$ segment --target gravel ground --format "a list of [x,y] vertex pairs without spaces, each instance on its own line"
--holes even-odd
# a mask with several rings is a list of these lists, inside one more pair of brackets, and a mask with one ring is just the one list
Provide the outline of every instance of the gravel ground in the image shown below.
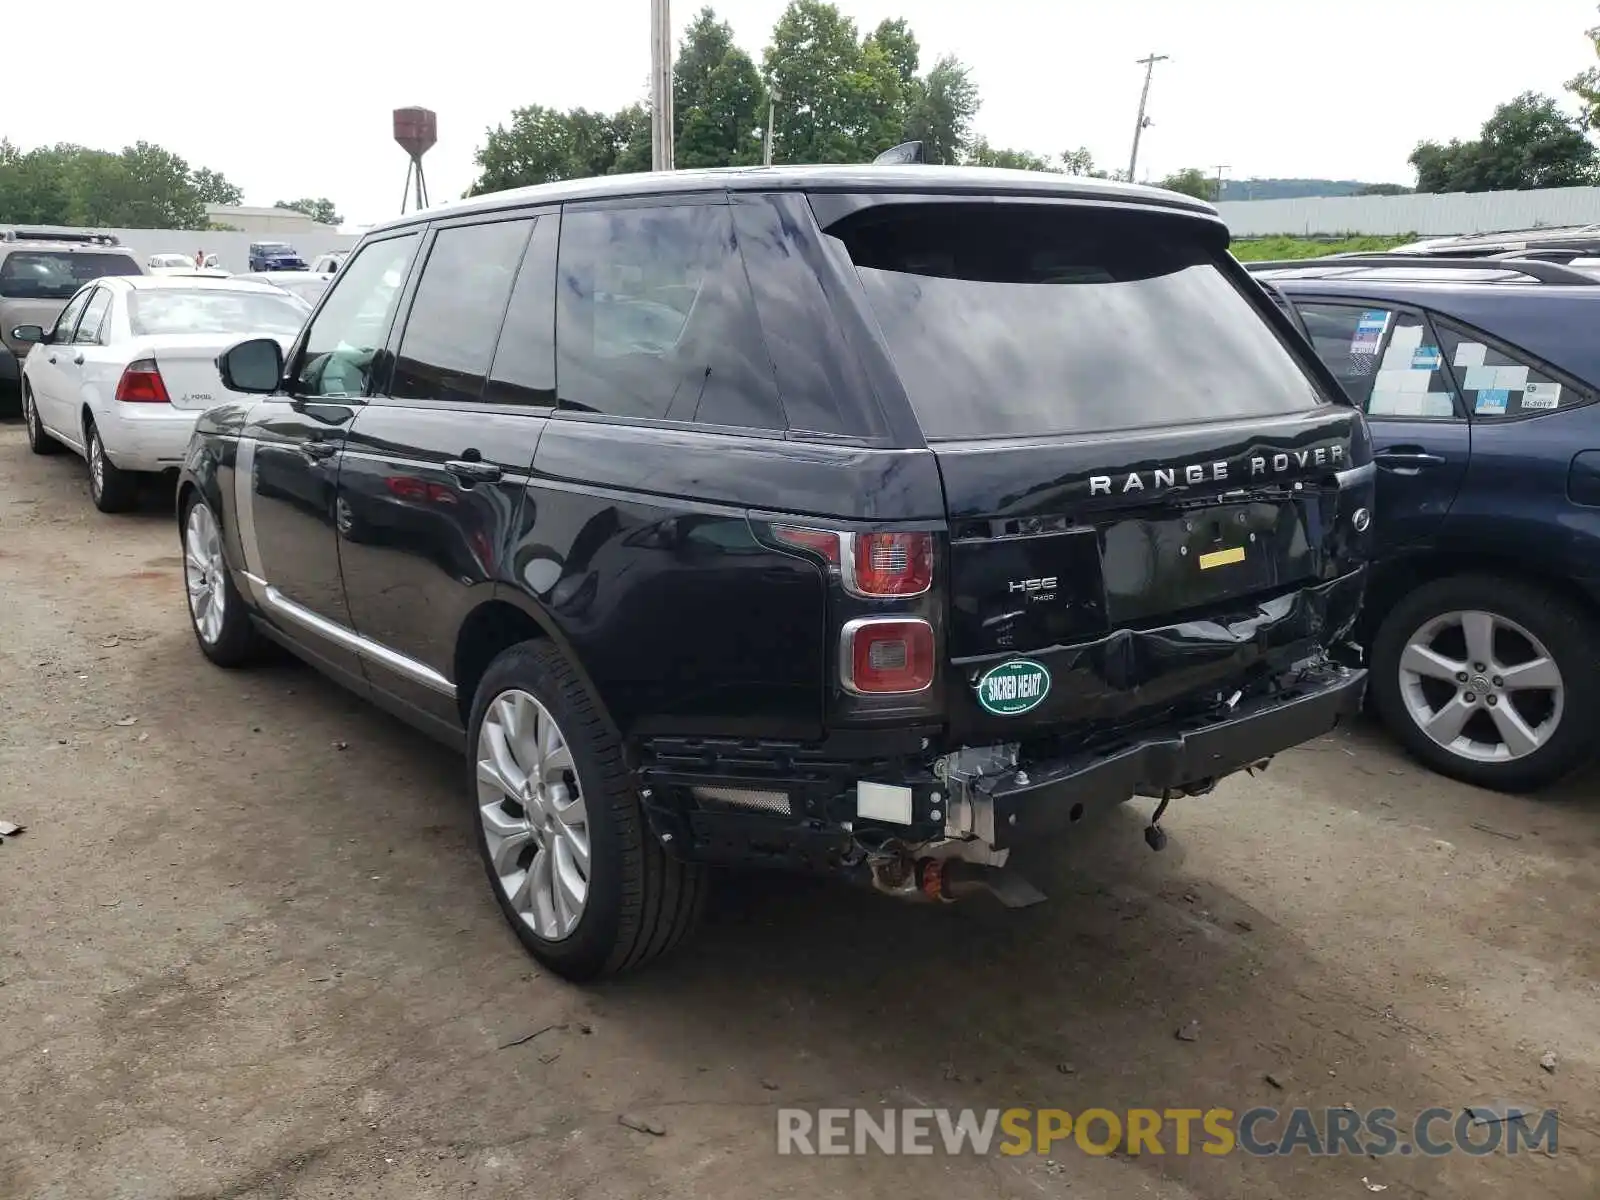
[[[1035,852],[1028,871],[1052,902],[1015,914],[982,903],[922,909],[806,880],[728,879],[701,937],[672,961],[608,986],[581,991],[537,969],[502,925],[474,856],[453,758],[296,663],[225,674],[201,660],[186,625],[175,524],[164,492],[123,518],[95,513],[77,459],[31,457],[16,422],[0,425],[0,813],[28,830],[0,846],[0,1197],[770,1197],[1162,1197],[1184,1200],[1350,1197],[1596,1196],[1600,1190],[1600,805],[1593,776],[1540,799],[1502,797],[1443,782],[1404,760],[1377,731],[1360,729],[1323,739],[1168,814],[1169,848],[1152,855],[1139,837],[1147,805],[1130,806],[1071,845]],[[1405,1116],[1494,1098],[1561,1110],[1559,1153],[1385,1157],[1086,1155],[1064,1143],[1049,1157],[779,1157],[775,1131],[779,1106],[1129,1107],[1390,1106]]]

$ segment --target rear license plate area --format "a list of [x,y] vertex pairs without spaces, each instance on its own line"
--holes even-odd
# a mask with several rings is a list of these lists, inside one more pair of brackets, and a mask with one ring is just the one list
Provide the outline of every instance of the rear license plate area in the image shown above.
[[1101,528],[1101,558],[1108,621],[1117,625],[1195,609],[1248,594],[1269,591],[1315,573],[1315,546],[1308,535],[1302,506],[1295,502],[1222,505],[1192,510],[1170,517],[1119,521]]

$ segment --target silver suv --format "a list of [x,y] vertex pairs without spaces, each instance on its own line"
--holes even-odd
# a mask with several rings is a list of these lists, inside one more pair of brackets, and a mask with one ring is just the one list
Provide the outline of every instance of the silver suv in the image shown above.
[[30,324],[50,329],[73,294],[88,280],[111,275],[138,275],[147,273],[135,253],[111,234],[63,231],[58,229],[0,228],[0,336],[5,352],[0,354],[0,404],[16,404],[19,391],[21,359],[27,355],[31,343],[17,341],[12,334],[17,327]]

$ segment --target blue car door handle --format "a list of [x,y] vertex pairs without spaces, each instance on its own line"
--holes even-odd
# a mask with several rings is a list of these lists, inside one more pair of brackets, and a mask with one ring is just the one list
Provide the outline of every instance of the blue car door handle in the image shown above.
[[1380,451],[1374,455],[1374,461],[1381,469],[1401,474],[1415,474],[1425,468],[1444,465],[1447,461],[1445,457],[1424,451],[1419,448],[1403,447]]

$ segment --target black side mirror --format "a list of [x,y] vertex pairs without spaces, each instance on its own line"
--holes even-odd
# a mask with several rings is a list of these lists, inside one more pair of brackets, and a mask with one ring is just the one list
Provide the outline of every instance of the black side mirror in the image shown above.
[[41,325],[33,324],[25,324],[14,328],[11,333],[12,340],[23,343],[41,343],[45,341],[45,332]]
[[280,344],[273,338],[256,338],[236,344],[217,358],[216,362],[223,385],[231,391],[249,394],[270,394],[278,390],[284,372],[284,356]]

